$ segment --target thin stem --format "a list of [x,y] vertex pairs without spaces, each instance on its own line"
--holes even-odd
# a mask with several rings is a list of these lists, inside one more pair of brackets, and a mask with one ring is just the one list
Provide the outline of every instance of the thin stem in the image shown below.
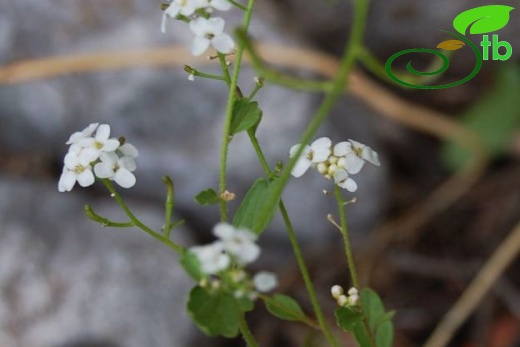
[[190,66],[186,65],[184,67],[184,71],[187,73],[197,77],[201,77],[203,78],[217,80],[226,82],[226,78],[223,76],[206,73],[200,71]]
[[[250,94],[247,98],[248,100],[252,100],[256,95],[258,92],[263,86],[263,82],[264,78],[257,78],[259,79],[255,82],[255,86],[254,88]],[[256,81],[256,78],[255,79]]]
[[[234,104],[237,94],[238,78],[241,66],[243,53],[244,49],[243,44],[239,43],[234,64],[233,74],[231,79],[231,83],[229,87],[229,94],[226,113],[223,130],[223,137],[221,149],[219,182],[219,190],[220,194],[224,193],[226,189],[226,178],[227,160],[229,145],[231,138],[230,131]],[[243,23],[243,30],[247,31],[248,30],[252,15],[252,11],[255,1],[253,0],[249,0]],[[221,200],[220,207],[221,219],[223,222],[227,221],[227,201]]]
[[135,226],[139,228],[153,237],[157,239],[169,247],[173,250],[179,253],[184,249],[181,247],[159,233],[156,232],[141,222],[130,210],[121,197],[117,192],[109,179],[102,179],[102,181],[109,191],[111,195],[116,201]]
[[220,61],[221,68],[224,74],[224,80],[228,86],[228,88],[231,84],[231,77],[229,73],[229,69],[227,64],[226,57],[224,54],[220,53],[218,53],[219,63]]
[[333,83],[330,81],[313,81],[306,79],[286,75],[266,66],[254,48],[245,31],[239,29],[235,32],[238,42],[244,46],[244,49],[249,53],[250,62],[255,70],[257,70],[259,75],[266,80],[279,85],[298,90],[312,91],[316,92],[321,90],[326,92],[332,89]]
[[246,342],[248,347],[259,347],[259,345],[255,338],[251,332],[248,325],[246,320],[245,319],[245,315],[241,315],[240,318],[239,322],[239,326],[241,334]]
[[[331,346],[337,347],[338,345],[325,319],[315,291],[313,283],[310,277],[309,271],[302,254],[301,248],[284,203],[280,198],[279,207],[288,235],[294,253],[308,293],[309,297],[322,332]],[[266,174],[270,176],[272,172],[266,160],[265,156],[253,131],[249,130],[248,133],[250,139],[261,165]]]
[[339,216],[340,214],[340,231],[342,235],[343,239],[346,256],[348,264],[349,271],[353,286],[358,289],[360,288],[355,264],[352,252],[348,228],[346,220],[345,208],[345,204],[344,200],[342,196],[341,189],[338,185],[334,185],[336,201],[337,201]]
[[302,254],[300,246],[290,220],[288,213],[282,200],[280,199],[279,208],[287,230],[288,235],[301,273],[318,322],[323,334],[331,346],[338,347],[337,342],[328,325],[325,319],[317,298],[317,297],[309,272]]
[[[342,235],[348,264],[348,267],[353,286],[357,289],[360,289],[359,284],[356,268],[352,251],[346,218],[345,209],[345,202],[342,196],[341,188],[337,185],[335,185],[335,195],[338,207],[338,211],[340,216],[340,231]],[[369,339],[369,342],[372,347],[376,347],[376,343],[372,332],[366,318],[363,318],[363,326],[366,333]],[[360,301],[361,309],[364,310],[364,309]]]
[[[368,0],[356,0],[354,3],[354,9],[355,17],[350,39],[341,62],[337,76],[334,80],[332,90],[328,93],[315,114],[300,140],[300,143],[307,144],[315,133],[321,124],[327,117],[335,103],[345,88],[348,82],[347,77],[354,64],[359,47],[361,46],[368,9]],[[304,150],[304,146],[300,146],[299,149],[282,172],[269,200],[261,213],[256,225],[253,229],[259,228],[269,216],[270,206],[276,203],[289,179],[291,171]]]
[[232,5],[244,11],[247,11],[248,8],[237,2],[233,0],[228,0]]
[[87,216],[92,220],[99,223],[104,227],[112,227],[123,228],[132,227],[134,226],[133,222],[115,222],[108,219],[99,215],[94,212],[90,205],[85,205],[84,209]]
[[173,182],[170,177],[164,175],[162,179],[167,188],[167,195],[165,203],[165,221],[164,228],[163,232],[165,237],[169,239],[171,234],[172,226],[171,221],[172,217],[172,213],[174,206],[174,187]]

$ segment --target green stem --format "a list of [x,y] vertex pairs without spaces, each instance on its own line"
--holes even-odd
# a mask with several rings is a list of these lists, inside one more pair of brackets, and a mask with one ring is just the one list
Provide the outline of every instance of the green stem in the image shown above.
[[132,227],[134,226],[133,222],[115,222],[108,219],[99,215],[94,212],[90,205],[85,205],[84,209],[87,216],[92,220],[99,223],[104,227],[112,227],[123,228]]
[[247,11],[247,7],[246,7],[239,3],[233,0],[228,0],[232,5],[242,10],[243,11]]
[[273,83],[290,88],[298,90],[313,91],[315,92],[322,91],[326,92],[332,89],[333,85],[332,81],[315,81],[286,75],[266,66],[254,48],[252,43],[247,36],[247,32],[239,29],[235,33],[238,41],[248,53],[250,57],[250,62],[254,69],[258,71],[258,75],[267,80]]
[[223,76],[216,75],[202,72],[191,67],[192,66],[185,65],[183,70],[189,74],[192,74],[193,76],[216,80],[222,81],[226,81],[226,78]]
[[[231,138],[230,131],[234,104],[237,94],[238,78],[241,66],[244,48],[242,44],[239,43],[235,59],[233,72],[229,89],[229,94],[223,130],[223,137],[221,149],[219,182],[219,190],[220,194],[224,193],[226,189],[226,178],[227,160],[229,145]],[[247,31],[249,27],[252,15],[252,12],[255,0],[249,0],[247,8],[244,16],[243,25],[243,30]],[[223,222],[227,222],[227,201],[222,200],[220,204],[221,219]]]
[[[368,0],[355,0],[354,5],[354,10],[355,16],[350,38],[343,57],[341,61],[339,70],[337,76],[334,80],[332,90],[328,93],[315,114],[300,140],[299,143],[307,145],[321,124],[327,117],[336,101],[345,89],[348,82],[347,76],[353,67],[358,52],[358,48],[362,45],[364,30],[368,9]],[[269,217],[270,207],[277,202],[290,177],[291,171],[304,150],[304,146],[300,146],[299,149],[282,172],[270,198],[261,212],[257,224],[253,229],[258,229],[264,222]]]
[[229,73],[229,69],[227,64],[226,57],[224,54],[220,53],[218,53],[219,63],[220,61],[221,68],[224,74],[224,80],[228,86],[228,88],[231,84],[231,77]]
[[172,213],[174,205],[174,187],[173,182],[170,177],[165,175],[162,179],[167,188],[167,195],[165,203],[165,221],[164,228],[163,232],[165,237],[169,239],[171,234],[172,226],[171,221],[172,217]]
[[[294,253],[301,273],[315,314],[322,332],[331,346],[337,347],[338,345],[325,319],[314,288],[308,269],[301,251],[301,247],[299,243],[283,200],[280,200],[279,205],[280,212],[282,216],[289,238]],[[263,169],[268,176],[272,175],[272,172],[268,164],[264,154],[256,137],[253,131],[249,130],[248,133],[250,139],[261,165]]]
[[147,233],[151,236],[157,239],[170,248],[175,251],[180,253],[184,248],[176,244],[161,234],[156,232],[141,222],[130,210],[121,197],[117,192],[109,179],[102,179],[102,181],[109,191],[111,195],[116,201],[135,226]]
[[251,332],[248,325],[246,320],[245,319],[245,315],[241,315],[239,322],[239,325],[240,331],[243,337],[246,342],[248,347],[259,347],[259,345],[255,338]]
[[337,342],[328,325],[325,319],[317,298],[317,297],[309,272],[302,254],[300,246],[290,220],[288,213],[282,200],[280,199],[279,208],[287,230],[290,241],[301,273],[318,322],[323,334],[331,346],[338,347]]
[[337,201],[339,216],[340,214],[340,231],[342,235],[343,239],[346,256],[348,264],[348,267],[353,286],[359,290],[359,285],[356,268],[352,251],[347,223],[346,220],[345,207],[345,203],[343,199],[341,189],[338,185],[334,185],[336,201]]

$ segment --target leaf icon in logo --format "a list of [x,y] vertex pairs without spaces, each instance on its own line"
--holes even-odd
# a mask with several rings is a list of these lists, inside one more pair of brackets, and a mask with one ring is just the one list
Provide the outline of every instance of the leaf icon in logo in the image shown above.
[[437,48],[441,48],[441,49],[453,51],[461,48],[466,45],[465,44],[463,41],[457,40],[447,40],[442,42],[437,45]]
[[506,26],[510,18],[509,14],[514,8],[509,6],[501,5],[488,5],[486,6],[477,7],[460,13],[453,21],[453,25],[456,30],[463,35],[465,35],[468,28],[470,28],[470,34],[486,34],[500,29]]

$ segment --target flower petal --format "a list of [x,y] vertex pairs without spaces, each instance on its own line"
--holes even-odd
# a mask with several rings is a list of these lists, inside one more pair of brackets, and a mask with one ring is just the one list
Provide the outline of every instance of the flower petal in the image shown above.
[[111,178],[113,177],[115,173],[113,168],[114,167],[104,162],[100,162],[102,163],[97,163],[94,167],[94,172],[97,177],[102,179],[107,178]]
[[110,125],[106,124],[102,124],[98,127],[95,138],[98,141],[102,142],[107,141],[110,135]]
[[120,143],[117,139],[113,138],[114,139],[110,139],[106,140],[102,148],[101,149],[102,151],[109,152],[115,151],[120,145]]
[[197,36],[201,37],[205,36],[209,28],[210,29],[211,29],[208,24],[208,20],[202,17],[199,17],[189,22],[189,27],[192,32]]
[[352,151],[352,146],[350,142],[346,141],[338,143],[334,146],[333,153],[334,155],[338,157],[340,157],[344,156],[348,153]]
[[224,54],[228,54],[232,52],[234,47],[235,47],[235,44],[233,40],[229,35],[225,34],[221,34],[216,36],[210,41],[215,49],[219,52]]
[[272,290],[277,286],[278,282],[276,277],[273,273],[265,271],[262,271],[258,273],[253,277],[253,283],[256,290],[260,292],[264,293],[268,292]]
[[224,19],[223,19],[219,17],[213,17],[208,20],[208,23],[210,30],[208,30],[216,36],[218,36],[223,33],[225,23]]
[[86,187],[91,185],[94,184],[95,180],[94,176],[91,170],[85,170],[77,176],[77,180],[79,184],[83,187]]
[[74,186],[76,182],[76,174],[73,172],[65,169],[61,176],[59,181],[58,184],[58,189],[60,192],[71,191]]
[[125,156],[136,158],[139,156],[139,153],[136,147],[129,143],[125,143],[117,149]]
[[131,172],[136,170],[136,164],[134,159],[130,157],[123,157],[118,160],[118,165],[122,168],[126,169]]
[[367,161],[377,166],[380,166],[379,156],[378,156],[377,152],[373,151],[370,147],[366,146],[362,149],[361,157]]
[[344,157],[345,159],[345,169],[351,174],[357,174],[362,168],[365,162],[362,158],[358,157],[354,152],[350,152]]
[[312,163],[319,163],[327,161],[329,159],[331,152],[331,151],[330,147],[326,147],[324,148],[319,148],[314,150],[312,158]]
[[349,177],[344,181],[338,184],[338,186],[351,192],[355,192],[356,191],[358,186],[357,185],[355,181],[351,178]]
[[130,188],[135,185],[136,181],[136,179],[134,175],[129,171],[123,168],[121,168],[115,173],[114,178],[115,182],[119,185],[124,188]]
[[208,48],[210,45],[210,40],[202,36],[196,36],[194,40],[192,48],[192,53],[194,56],[198,56],[205,52]]
[[[289,154],[291,158],[295,156],[301,145],[302,144],[296,144],[290,148]],[[308,152],[309,154],[311,150],[311,147],[306,145],[305,146],[303,150],[301,156],[303,157],[307,156]]]
[[308,170],[311,165],[311,161],[305,158],[300,158],[296,163],[292,170],[291,171],[292,176],[296,177],[296,178],[300,177]]
[[225,223],[218,223],[213,229],[213,233],[214,235],[222,240],[227,240],[232,238],[235,233],[235,229],[232,225]]
[[209,2],[210,6],[218,10],[222,11],[226,11],[232,8],[232,4],[227,0],[210,0]]
[[348,178],[348,174],[345,170],[341,169],[337,169],[334,173],[333,177],[336,184],[343,182]]
[[311,144],[311,148],[315,151],[319,149],[328,148],[330,151],[331,144],[332,146],[331,140],[327,137],[323,137],[316,140]]

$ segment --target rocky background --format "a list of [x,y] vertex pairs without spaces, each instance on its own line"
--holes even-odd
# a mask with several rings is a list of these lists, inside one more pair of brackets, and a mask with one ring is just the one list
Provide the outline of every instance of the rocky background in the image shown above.
[[[122,193],[134,212],[159,229],[165,192],[160,177],[168,173],[176,183],[176,217],[187,222],[174,233],[178,241],[187,245],[208,241],[219,214],[214,208],[198,206],[192,198],[201,190],[217,186],[218,162],[222,120],[226,99],[226,88],[212,81],[200,80],[189,82],[181,68],[140,67],[133,69],[77,74],[0,86],[0,347],[176,347],[217,343],[228,347],[232,342],[206,339],[193,326],[183,308],[191,282],[176,263],[176,256],[152,239],[136,230],[105,229],[84,217],[83,206],[88,203],[101,213],[116,218],[121,212],[100,185],[58,194],[57,185],[69,135],[93,122],[110,123],[114,136],[124,136],[139,149],[137,186]],[[181,25],[170,22],[166,36],[159,32],[161,16],[160,3],[141,0],[66,0],[0,0],[0,64],[6,65],[23,60],[61,55],[154,47],[173,44],[189,44],[191,36]],[[394,124],[381,128],[381,117],[354,97],[343,97],[319,132],[337,141],[352,137],[379,151],[383,167],[366,171],[366,175],[358,177],[357,203],[348,208],[350,227],[360,248],[370,238],[372,230],[395,210],[396,188],[409,181],[414,188],[406,190],[408,198],[446,175],[437,162],[406,155],[420,151],[435,156],[437,145],[432,139],[409,132]],[[257,40],[312,47],[338,54],[349,31],[351,7],[348,1],[275,0],[260,2],[250,30]],[[483,1],[449,1],[373,0],[367,30],[367,45],[382,60],[399,50],[416,46],[431,47],[443,38],[438,29],[451,29],[451,19],[465,8],[487,3]],[[337,246],[338,235],[324,217],[334,209],[334,201],[320,193],[329,183],[311,173],[290,183],[284,196],[299,236],[309,256],[325,302],[331,285],[344,279],[342,254]],[[258,100],[265,114],[258,134],[270,163],[287,160],[289,147],[298,141],[299,135],[321,100],[321,96],[268,86],[260,92]],[[301,296],[301,286],[280,219],[276,218],[268,231],[262,236],[263,254],[257,266],[277,272],[282,277],[282,288]],[[229,188],[241,198],[255,178],[263,174],[246,137],[238,136],[232,141],[229,169]],[[405,96],[439,109],[457,110],[463,108],[488,87],[494,72],[487,68],[480,76],[454,93],[410,93]],[[404,307],[414,305],[388,291],[390,306],[401,310],[396,323],[410,337],[402,341],[419,341],[434,322],[427,314],[438,318],[458,292],[451,292],[438,311],[409,313]],[[262,312],[253,317],[265,346],[298,345],[302,333],[262,323]],[[514,47],[520,47],[519,20],[513,20],[503,33]],[[246,68],[241,85],[252,86],[254,73]],[[228,28],[239,23],[238,13],[227,13]],[[421,296],[427,291],[408,279]],[[451,73],[456,74],[466,66],[458,64]]]

